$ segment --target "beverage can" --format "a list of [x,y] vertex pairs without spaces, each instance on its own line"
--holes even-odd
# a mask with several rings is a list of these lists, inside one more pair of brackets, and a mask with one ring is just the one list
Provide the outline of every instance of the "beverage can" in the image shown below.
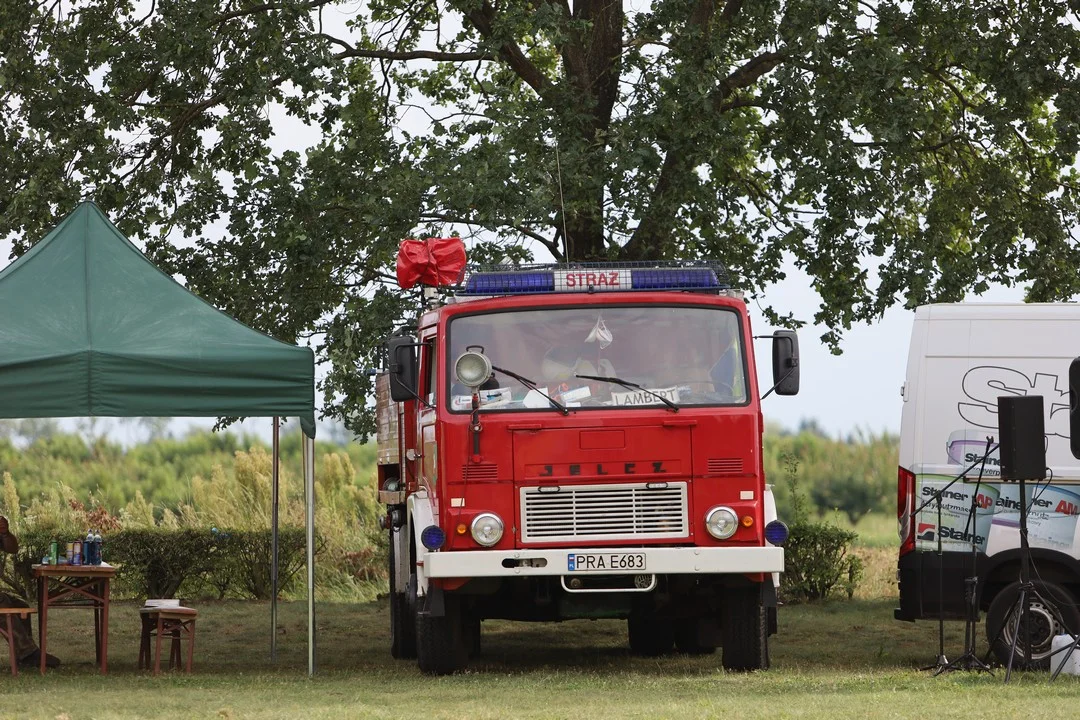
[[82,551],[83,545],[81,541],[77,540],[73,542],[73,554],[69,555],[70,563],[74,565],[79,565],[83,564]]
[[66,556],[68,560],[68,563],[71,563],[74,555],[74,542],[69,541],[66,545]]
[[58,564],[59,552],[59,545],[58,541],[54,540],[50,542],[49,560],[49,564],[54,565]]

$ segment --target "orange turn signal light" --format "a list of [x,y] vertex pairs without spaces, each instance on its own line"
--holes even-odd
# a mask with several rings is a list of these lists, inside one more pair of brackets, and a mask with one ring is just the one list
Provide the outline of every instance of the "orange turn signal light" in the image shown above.
[[464,535],[467,533],[468,529],[464,523],[459,523],[456,528],[457,535]]
[[747,515],[742,518],[741,523],[743,526],[748,528],[753,525],[754,521],[752,516]]

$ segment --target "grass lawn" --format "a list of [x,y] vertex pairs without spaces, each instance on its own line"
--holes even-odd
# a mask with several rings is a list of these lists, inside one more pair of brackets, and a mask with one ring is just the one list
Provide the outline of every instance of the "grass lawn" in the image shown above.
[[[16,679],[0,673],[0,718],[348,718],[475,718],[852,717],[1071,717],[1080,701],[1080,681],[1064,677],[1051,686],[1045,674],[1019,674],[1005,687],[1001,670],[991,677],[960,673],[934,678],[916,669],[937,657],[936,623],[905,624],[891,620],[896,588],[879,578],[893,565],[891,549],[862,549],[868,568],[868,579],[854,600],[780,609],[781,633],[771,641],[773,670],[745,675],[724,674],[717,656],[644,659],[629,656],[622,621],[576,621],[553,626],[492,622],[484,624],[484,652],[466,675],[432,679],[419,674],[413,661],[394,661],[388,656],[387,603],[318,605],[319,673],[312,681],[306,677],[305,606],[295,603],[281,604],[278,666],[268,663],[268,604],[252,602],[200,603],[195,674],[151,676],[136,671],[138,618],[136,604],[114,604],[108,678],[94,673],[92,640],[85,613],[58,612],[50,616],[52,649],[65,660],[64,667],[43,677],[26,671]],[[947,624],[946,653],[952,658],[962,646],[962,625]]]

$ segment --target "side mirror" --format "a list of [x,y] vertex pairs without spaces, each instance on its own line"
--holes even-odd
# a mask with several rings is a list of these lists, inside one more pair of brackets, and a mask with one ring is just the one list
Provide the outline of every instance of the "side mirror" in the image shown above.
[[415,338],[407,336],[396,336],[390,338],[387,343],[388,353],[390,392],[391,399],[395,402],[402,402],[417,399],[418,367]]
[[772,363],[774,390],[779,395],[796,395],[799,391],[800,384],[798,339],[795,331],[789,330],[778,330],[773,333]]

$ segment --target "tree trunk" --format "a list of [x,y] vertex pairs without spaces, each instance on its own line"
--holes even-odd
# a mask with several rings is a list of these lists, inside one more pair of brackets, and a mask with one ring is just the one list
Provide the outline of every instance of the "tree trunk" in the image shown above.
[[573,9],[574,28],[586,28],[572,31],[562,49],[570,106],[555,114],[567,119],[559,127],[572,136],[559,138],[561,158],[567,158],[569,163],[562,162],[562,199],[559,216],[566,233],[567,261],[601,260],[607,255],[604,221],[604,204],[608,162],[607,157],[608,131],[614,106],[618,96],[618,85],[621,72],[622,38],[624,14],[621,0],[579,0]]

